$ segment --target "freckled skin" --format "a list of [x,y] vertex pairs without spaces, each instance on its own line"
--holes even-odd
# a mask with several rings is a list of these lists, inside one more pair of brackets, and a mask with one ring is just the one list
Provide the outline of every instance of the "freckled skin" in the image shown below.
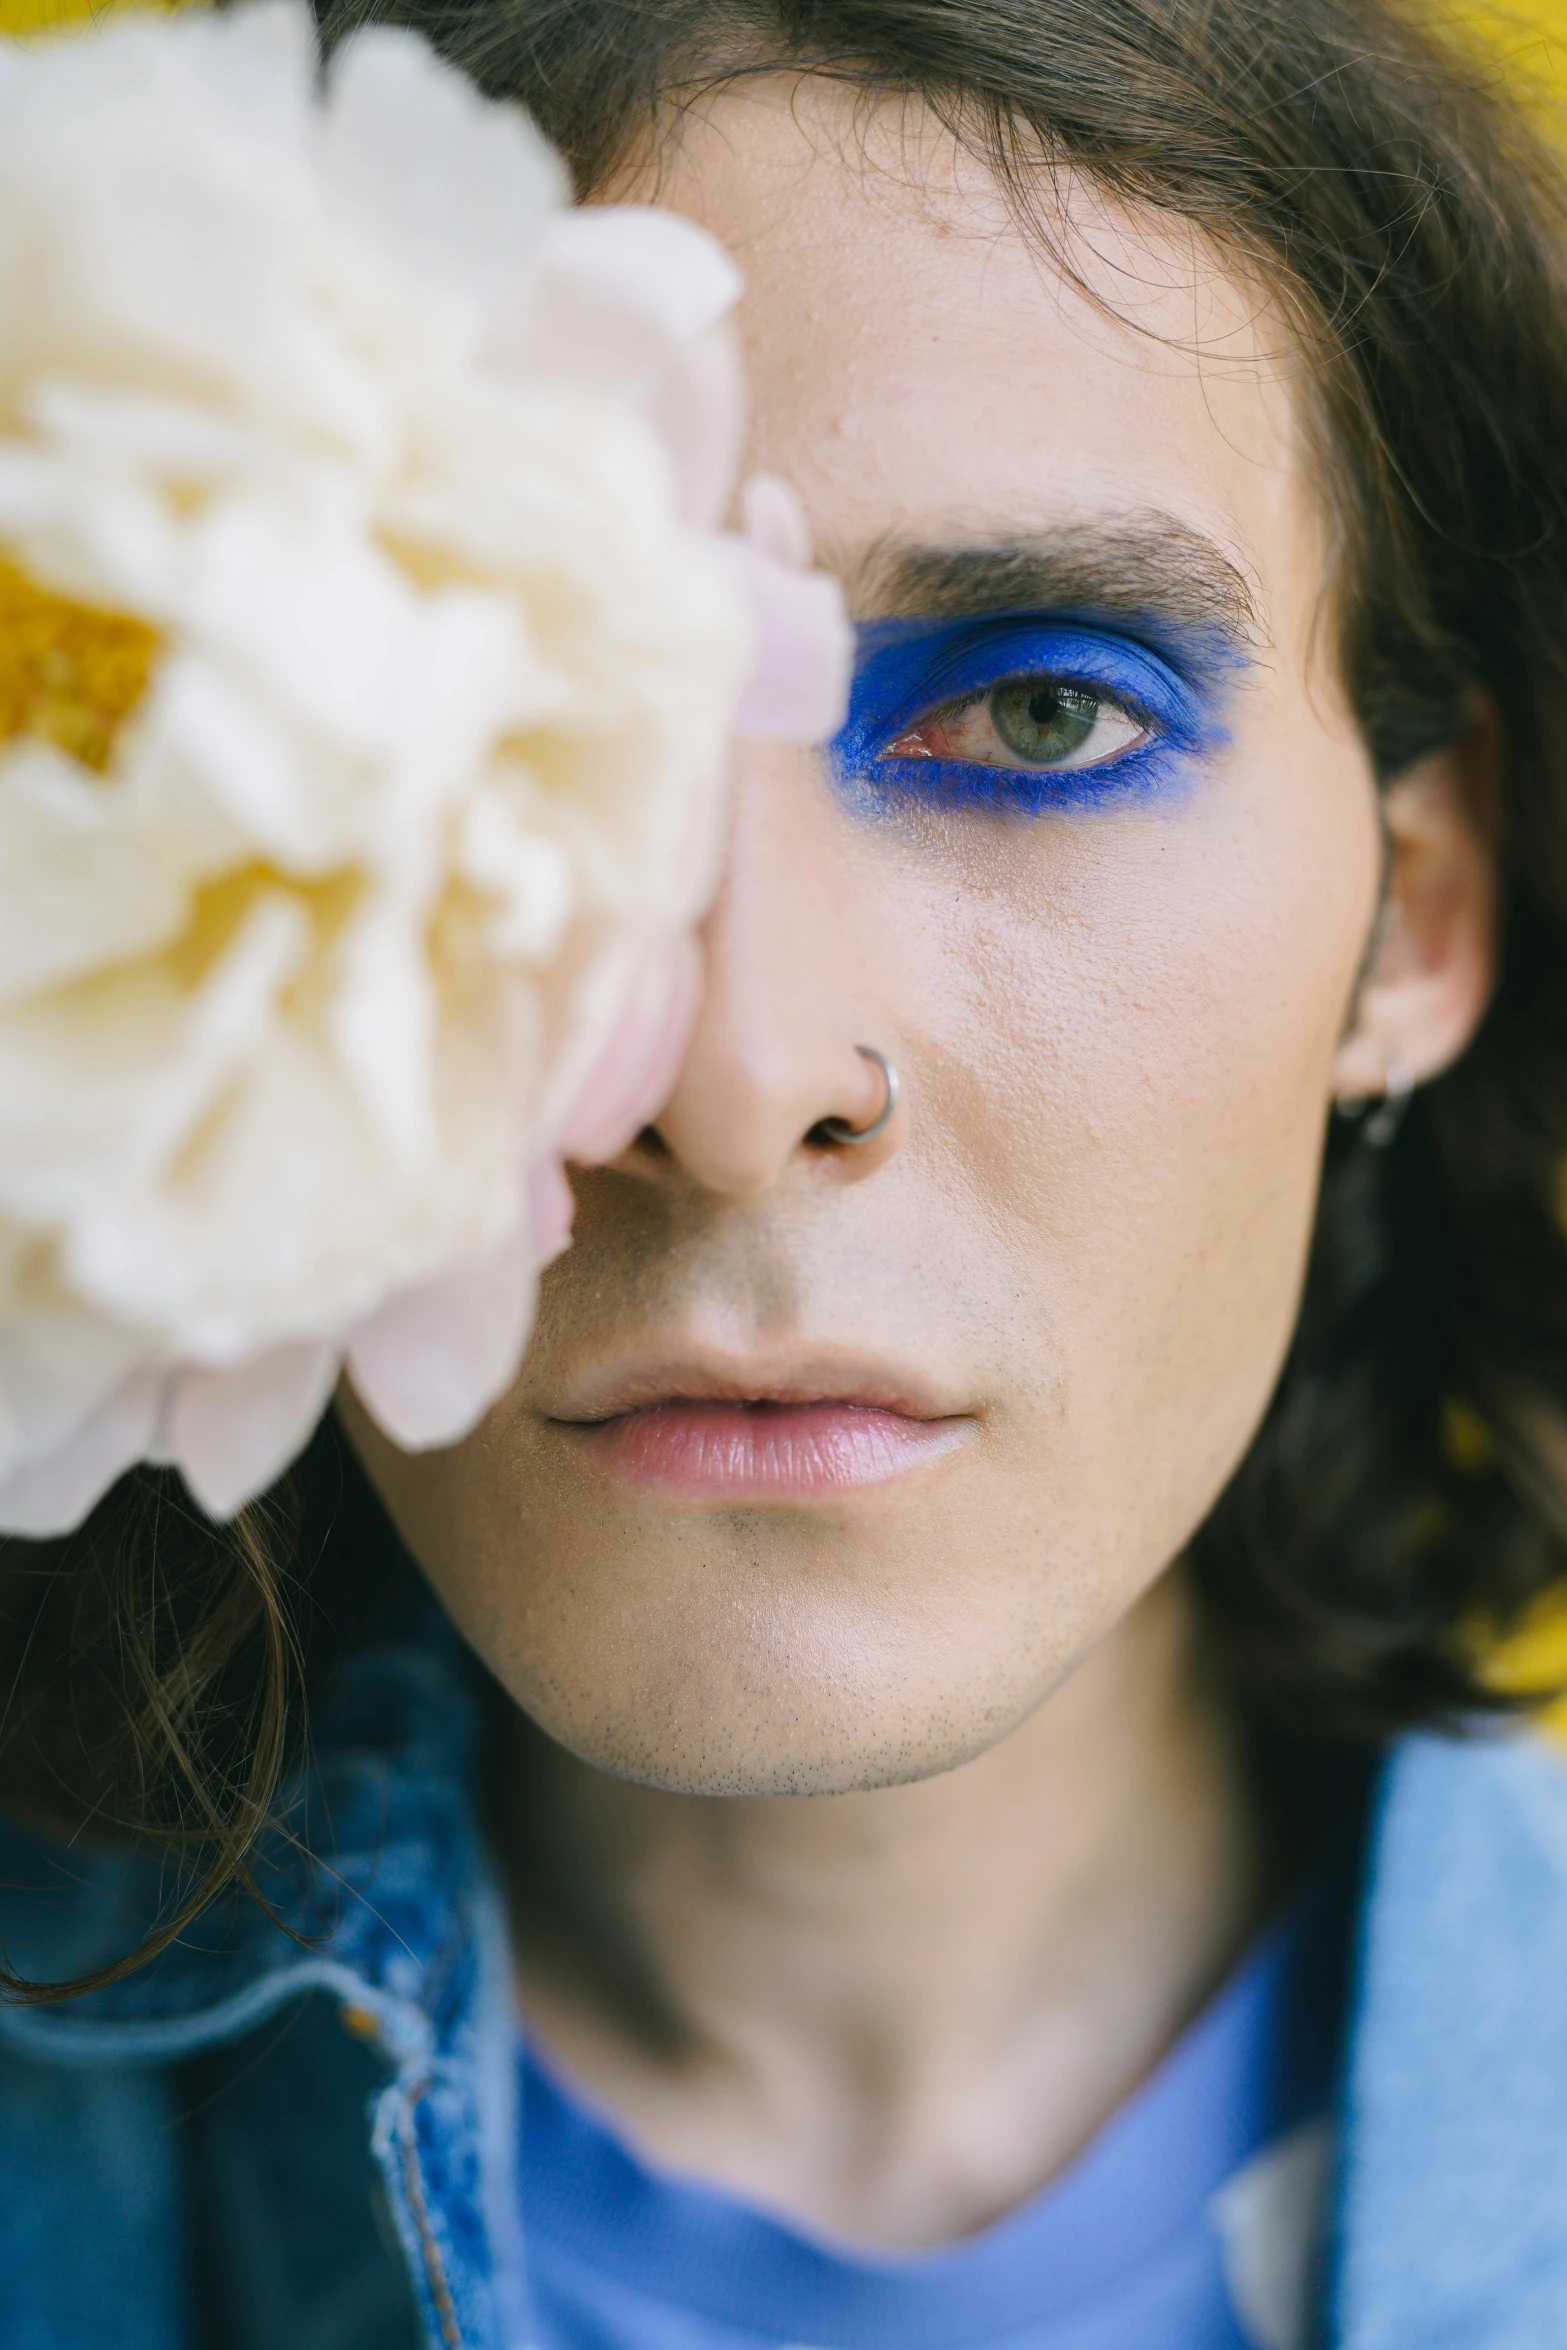
[[[537,1333],[515,1391],[451,1452],[407,1461],[349,1417],[399,1525],[478,1652],[545,1728],[588,1760],[655,1785],[714,1793],[854,1789],[922,1776],[980,1752],[1022,1719],[1174,1560],[1238,1460],[1266,1403],[1295,1315],[1338,1048],[1376,907],[1380,849],[1365,747],[1313,646],[1325,563],[1319,513],[1270,314],[1186,238],[1084,207],[1083,263],[1109,308],[1099,312],[1027,245],[975,169],[873,137],[868,161],[821,100],[815,115],[763,93],[721,100],[665,162],[661,195],[717,231],[746,270],[753,465],[783,474],[804,496],[824,559],[846,568],[889,534],[970,539],[1165,509],[1218,542],[1253,584],[1267,642],[1225,714],[1229,739],[1177,798],[1031,818],[907,803],[877,818],[844,804],[819,760],[773,748],[744,754],[725,891],[708,924],[709,995],[688,1064],[651,1147],[578,1178],[577,1241],[547,1275]],[[735,1509],[678,1500],[601,1479],[548,1418],[596,1361],[699,1342],[748,1360],[823,1345],[910,1366],[972,1424],[966,1441],[915,1474],[823,1504]],[[906,1101],[884,1148],[830,1155],[802,1143],[816,1118],[871,1113],[859,1040],[891,1054]]]

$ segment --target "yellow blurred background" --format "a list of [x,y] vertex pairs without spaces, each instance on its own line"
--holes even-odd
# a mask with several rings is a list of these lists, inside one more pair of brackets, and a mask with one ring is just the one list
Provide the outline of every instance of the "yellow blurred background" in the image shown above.
[[[0,0],[0,34],[20,34],[49,29],[110,14],[118,7],[127,4],[127,0]],[[161,0],[161,4],[178,5],[180,0]]]
[[[1567,137],[1567,0],[1510,0],[1491,6],[1484,0],[1458,0],[1455,6],[1436,1],[1435,14],[1460,42],[1478,38],[1530,107],[1560,118],[1563,135]],[[1522,1693],[1567,1686],[1567,1597],[1564,1593],[1539,1605],[1524,1630],[1500,1648],[1492,1662],[1497,1682]],[[0,0],[0,34],[23,34],[44,31],[111,13],[119,6],[138,4],[138,0]],[[1567,1696],[1545,1709],[1544,1720],[1567,1740]],[[150,0],[150,5],[180,5],[182,0]]]
[[[1456,0],[1454,5],[1435,7],[1437,19],[1461,33],[1477,34],[1494,55],[1498,55],[1521,88],[1567,100],[1567,0],[1498,0],[1495,6],[1487,0]],[[0,0],[1,15],[6,0]]]

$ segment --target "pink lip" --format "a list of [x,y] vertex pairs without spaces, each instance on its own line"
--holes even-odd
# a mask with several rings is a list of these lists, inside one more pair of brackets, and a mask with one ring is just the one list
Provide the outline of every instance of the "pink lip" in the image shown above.
[[969,1423],[959,1418],[922,1419],[877,1404],[829,1399],[787,1402],[672,1397],[574,1426],[605,1469],[636,1484],[735,1500],[819,1496],[884,1482],[951,1448]]

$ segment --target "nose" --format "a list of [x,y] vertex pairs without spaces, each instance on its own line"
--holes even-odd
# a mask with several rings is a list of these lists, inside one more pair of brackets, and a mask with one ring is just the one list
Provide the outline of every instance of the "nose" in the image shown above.
[[907,1119],[906,1104],[896,1099],[885,1123],[860,1146],[841,1140],[841,1130],[872,1128],[888,1107],[889,1079],[878,1059],[897,1060],[876,998],[886,990],[868,916],[866,860],[855,852],[857,827],[811,755],[779,746],[741,746],[723,879],[703,932],[707,971],[699,1015],[678,1081],[653,1131],[663,1153],[633,1152],[644,1161],[652,1154],[706,1192],[736,1201],[758,1200],[793,1180],[855,1182],[878,1169],[899,1149]]

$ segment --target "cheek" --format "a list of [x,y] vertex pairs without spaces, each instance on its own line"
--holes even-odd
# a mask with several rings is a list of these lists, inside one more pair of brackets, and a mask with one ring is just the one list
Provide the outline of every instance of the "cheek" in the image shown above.
[[940,1119],[954,1179],[1012,1260],[1013,1294],[1031,1299],[1035,1356],[1058,1367],[1055,1409],[1087,1512],[1109,1512],[1137,1548],[1126,1512],[1141,1513],[1147,1544],[1169,1556],[1230,1474],[1264,1407],[1292,1327],[1312,1221],[1335,1056],[1375,907],[1379,855],[1373,789],[1357,747],[1309,739],[1312,754],[1228,761],[1178,809],[1015,828],[988,850],[989,875],[924,929],[939,969],[920,997],[942,1007],[933,1056],[946,1097]]

